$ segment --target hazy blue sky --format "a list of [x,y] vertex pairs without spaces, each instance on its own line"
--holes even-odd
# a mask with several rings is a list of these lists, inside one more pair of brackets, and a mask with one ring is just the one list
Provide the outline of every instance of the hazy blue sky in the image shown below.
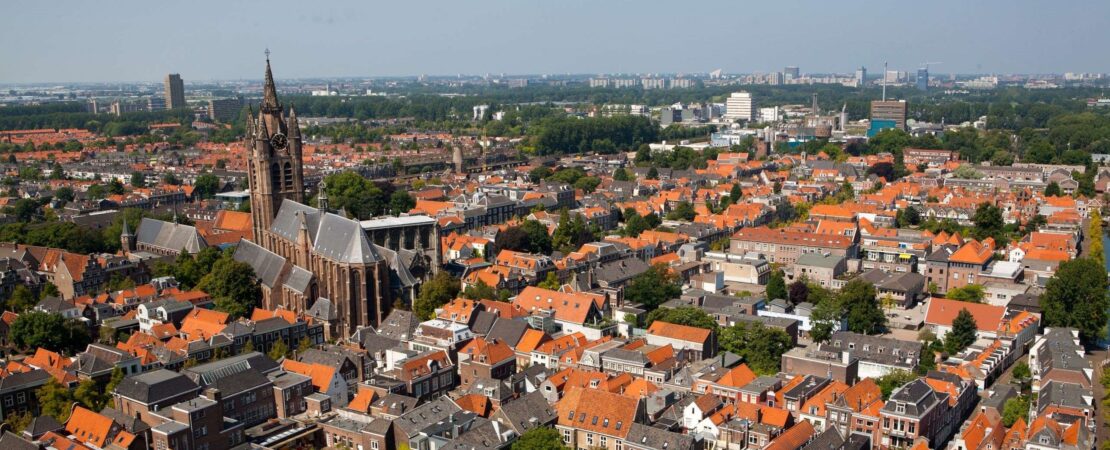
[[166,72],[179,72],[187,80],[261,78],[264,47],[270,47],[277,78],[437,74],[653,72],[705,72],[721,67],[727,72],[765,72],[796,64],[805,72],[851,72],[861,64],[878,74],[885,59],[893,69],[915,70],[921,62],[943,61],[932,72],[1110,72],[1110,1],[1102,0],[882,0],[701,0],[573,0],[233,1],[165,1],[5,0],[0,22],[0,82],[160,80]]

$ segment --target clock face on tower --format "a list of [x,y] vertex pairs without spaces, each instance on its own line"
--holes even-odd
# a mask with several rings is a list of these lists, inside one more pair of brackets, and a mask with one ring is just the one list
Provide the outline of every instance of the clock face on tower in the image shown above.
[[285,135],[281,133],[277,133],[270,137],[270,143],[273,148],[278,149],[285,149],[288,143],[287,139]]

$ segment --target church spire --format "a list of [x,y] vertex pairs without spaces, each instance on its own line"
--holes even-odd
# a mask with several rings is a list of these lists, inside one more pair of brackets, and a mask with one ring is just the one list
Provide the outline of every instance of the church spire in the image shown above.
[[300,136],[299,123],[296,114],[295,109],[295,105],[291,104],[289,114],[287,120],[287,126],[290,137]]
[[276,110],[280,108],[280,105],[277,98],[276,89],[271,69],[269,57],[269,51],[267,48],[266,53],[266,60],[265,81],[263,91],[263,96],[262,109],[265,110],[269,109]]

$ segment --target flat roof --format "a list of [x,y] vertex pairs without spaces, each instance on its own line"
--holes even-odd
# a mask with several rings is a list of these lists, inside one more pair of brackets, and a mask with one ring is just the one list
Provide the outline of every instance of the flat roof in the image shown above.
[[364,220],[359,223],[364,230],[384,228],[399,227],[421,225],[431,225],[436,223],[436,219],[428,216],[420,215],[413,216],[389,217]]

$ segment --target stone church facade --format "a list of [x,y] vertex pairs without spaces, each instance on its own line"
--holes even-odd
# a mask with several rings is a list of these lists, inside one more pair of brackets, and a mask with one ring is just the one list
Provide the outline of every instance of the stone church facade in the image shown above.
[[414,252],[377,246],[368,236],[361,223],[327,210],[327,199],[321,195],[319,209],[306,205],[302,159],[302,140],[295,111],[291,106],[288,113],[278,100],[269,62],[267,58],[263,99],[256,117],[252,111],[247,121],[248,173],[254,241],[241,240],[234,257],[252,266],[261,282],[263,294],[262,307],[269,309],[280,307],[306,314],[326,323],[330,337],[344,338],[364,326],[378,326],[389,312],[395,300],[408,301],[422,277],[413,276],[409,269],[415,265],[424,267],[425,260],[413,257]]

